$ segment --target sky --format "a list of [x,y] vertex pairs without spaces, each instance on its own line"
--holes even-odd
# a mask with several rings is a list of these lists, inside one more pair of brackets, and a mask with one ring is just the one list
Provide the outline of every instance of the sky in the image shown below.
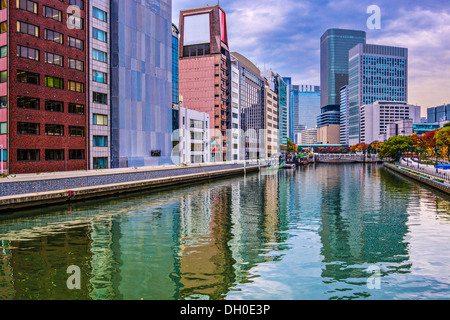
[[[409,85],[408,103],[422,106],[422,114],[426,115],[426,109],[446,103],[450,104],[450,1],[446,0],[338,0],[220,0],[219,4],[226,13],[229,45],[231,51],[237,51],[251,60],[262,70],[271,70],[285,77],[291,77],[294,84],[303,84],[320,85],[320,37],[328,28],[339,28],[367,31],[367,43],[405,47],[409,49]],[[172,0],[172,19],[175,24],[179,25],[179,10],[217,4],[218,0]],[[367,25],[367,21],[373,13],[367,13],[367,8],[372,5],[380,7],[381,29],[370,30]]]

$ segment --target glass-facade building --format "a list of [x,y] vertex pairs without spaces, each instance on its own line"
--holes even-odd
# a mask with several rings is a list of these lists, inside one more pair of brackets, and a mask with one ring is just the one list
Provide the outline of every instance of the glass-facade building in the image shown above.
[[312,129],[316,127],[317,123],[317,118],[321,112],[320,104],[321,92],[319,86],[309,85],[293,85],[291,93],[292,117],[293,135],[294,137],[305,129]]
[[350,50],[349,55],[349,106],[348,110],[349,132],[349,144],[353,145],[360,142],[360,106],[372,104],[377,101],[390,102],[407,102],[408,92],[408,49],[397,47],[367,44],[359,44]]
[[343,145],[348,145],[349,140],[348,139],[348,85],[345,86],[340,89],[340,143]]
[[450,120],[450,105],[441,105],[443,106],[431,107],[433,108],[428,108],[427,113],[427,122],[430,123],[436,123]]
[[321,56],[320,61],[321,83],[321,107],[328,105],[340,105],[340,89],[349,83],[349,50],[358,44],[366,44],[366,32],[357,30],[337,29],[328,29],[322,36],[320,48]]
[[321,113],[317,118],[317,127],[319,128],[324,126],[335,125],[340,125],[340,106],[336,105],[329,105],[321,108]]
[[125,1],[117,0],[111,0],[111,36],[112,42],[111,53],[111,137],[112,141],[111,148],[112,167],[117,168],[150,166],[171,164],[172,140],[172,11],[171,0],[150,1],[130,0]]

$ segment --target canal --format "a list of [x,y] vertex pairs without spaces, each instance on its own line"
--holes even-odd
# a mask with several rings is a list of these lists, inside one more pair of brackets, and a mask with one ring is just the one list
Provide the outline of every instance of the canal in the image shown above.
[[[435,191],[399,176],[378,165],[349,164],[335,165],[318,164],[296,170],[257,173],[233,178],[157,191],[131,194],[105,199],[32,210],[0,219],[0,299],[131,299],[160,300],[215,299],[450,299],[450,250],[450,198]],[[78,283],[79,287],[70,289],[67,283]]]

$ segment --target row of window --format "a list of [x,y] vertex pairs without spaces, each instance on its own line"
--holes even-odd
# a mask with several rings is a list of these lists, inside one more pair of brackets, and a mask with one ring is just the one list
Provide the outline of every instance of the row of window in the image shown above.
[[[23,58],[38,61],[40,60],[40,51],[36,49],[18,45],[17,48],[17,56]],[[64,58],[60,55],[52,53],[45,52],[45,63],[60,66],[64,66]],[[84,71],[84,62],[73,58],[68,58],[68,68],[80,71]]]
[[[18,70],[17,73],[17,81],[20,83],[32,84],[36,85],[40,85],[40,74],[31,72]],[[64,89],[64,79],[56,77],[50,76],[45,76],[45,86],[51,88]],[[78,82],[76,81],[68,80],[67,83],[68,84],[67,89],[74,92],[85,93],[84,83]]]
[[[40,129],[41,125],[39,123],[19,122],[17,124],[17,133],[23,135],[40,135]],[[45,124],[45,136],[64,136],[65,129],[65,125],[53,124]],[[69,126],[69,137],[84,137],[84,127],[74,126]],[[107,126],[107,116],[98,114],[94,114],[93,124],[96,125]],[[0,125],[0,134],[7,134],[7,123],[3,121]],[[107,146],[107,139],[106,142],[98,143],[99,144],[94,143],[94,146]]]
[[[17,107],[25,109],[40,110],[40,99],[38,98],[22,96],[17,96]],[[64,102],[61,101],[45,100],[45,111],[61,112],[65,112],[64,107]],[[73,114],[85,115],[85,109],[84,105],[80,104],[72,103],[68,103],[68,112]],[[93,102],[101,104],[108,104],[107,94],[95,92],[93,92]],[[7,96],[0,96],[0,108],[7,108]],[[0,78],[2,77],[0,72]]]
[[[40,150],[36,149],[17,149],[17,161],[41,161]],[[65,161],[65,149],[45,149],[45,161]],[[93,157],[93,165],[94,169],[101,169],[108,168],[108,157]],[[85,150],[75,149],[69,149],[69,160],[85,160]],[[2,160],[6,162],[7,156],[7,150],[3,148],[3,153],[0,155]]]
[[[40,151],[39,149],[17,149],[17,161],[41,161]],[[45,161],[65,161],[65,149],[45,149]],[[85,150],[81,150],[69,149],[69,160],[85,160]]]
[[[22,135],[40,135],[40,130],[41,126],[39,123],[19,122],[17,124],[17,134]],[[45,124],[45,136],[64,136],[64,125],[49,124]],[[85,128],[78,126],[68,126],[68,137],[85,137]]]

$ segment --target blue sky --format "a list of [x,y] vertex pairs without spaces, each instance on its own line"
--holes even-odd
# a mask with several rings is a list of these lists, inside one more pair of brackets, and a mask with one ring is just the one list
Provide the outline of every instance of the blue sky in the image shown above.
[[[294,84],[320,84],[320,68],[319,64],[320,48],[320,36],[329,28],[347,28],[367,31],[367,43],[407,47],[409,51],[409,103],[420,105],[425,113],[426,108],[450,102],[450,1],[434,0],[423,1],[411,0],[343,0],[337,1],[321,0],[220,0],[220,5],[227,14],[228,31],[230,50],[239,52],[250,59],[262,70],[272,70],[286,77],[292,77]],[[178,26],[179,10],[184,9],[217,4],[217,0],[173,0],[173,22]],[[367,29],[367,20],[370,16],[366,9],[371,5],[377,5],[381,10],[381,30],[371,30]]]

